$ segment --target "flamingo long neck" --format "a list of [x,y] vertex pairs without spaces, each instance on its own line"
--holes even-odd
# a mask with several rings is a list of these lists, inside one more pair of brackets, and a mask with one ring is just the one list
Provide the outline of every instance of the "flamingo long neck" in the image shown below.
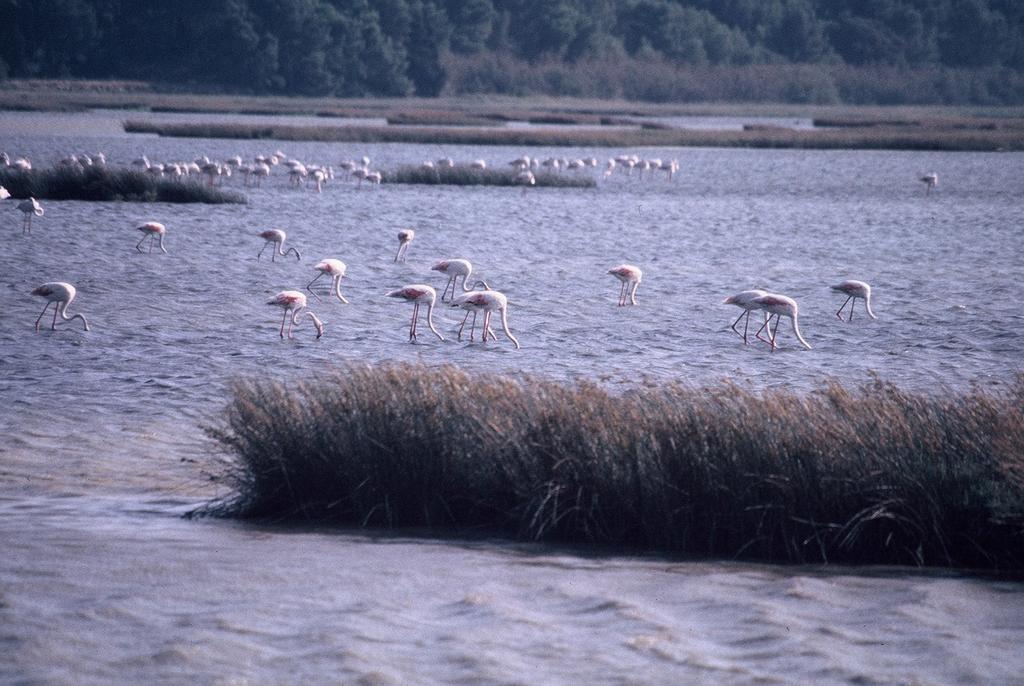
[[434,306],[434,302],[430,302],[427,306],[427,319],[429,328],[434,332],[441,341],[445,341],[444,340],[443,336],[438,332],[433,323],[432,318],[432,314]]
[[317,338],[321,338],[323,331],[323,323],[313,312],[306,307],[300,307],[292,311],[291,321],[293,326],[298,325],[302,315],[306,315],[313,321],[317,331]]
[[501,308],[500,312],[503,329],[508,338],[514,343],[516,349],[520,349],[520,345],[518,341],[512,334],[509,329],[507,319],[507,308]]
[[798,318],[796,313],[794,313],[791,318],[795,335],[804,347],[809,350],[812,348],[802,336],[799,329],[798,324]]
[[65,301],[58,303],[57,308],[59,314],[62,320],[67,321],[72,321],[76,319],[80,319],[83,321],[84,329],[86,331],[90,330],[88,323],[84,315],[77,313],[71,316],[67,315],[67,309],[70,303],[73,299],[73,297]]
[[870,293],[865,298],[865,304],[866,310],[870,317],[874,319],[877,319],[873,312],[871,308],[870,299]]

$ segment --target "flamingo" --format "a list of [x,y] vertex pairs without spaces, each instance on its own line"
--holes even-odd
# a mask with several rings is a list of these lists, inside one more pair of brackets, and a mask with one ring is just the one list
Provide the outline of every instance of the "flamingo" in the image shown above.
[[638,267],[628,264],[623,264],[608,270],[608,273],[620,280],[622,284],[618,303],[619,307],[627,304],[627,289],[629,303],[633,305],[637,305],[635,294],[642,277],[642,272]]
[[332,276],[332,290],[339,300],[347,305],[349,303],[341,293],[340,288],[341,281],[346,272],[346,264],[340,260],[332,258],[327,258],[322,260],[313,267],[320,273],[305,287],[320,301],[319,297],[311,288],[312,284],[324,275],[328,275]]
[[409,341],[414,343],[417,339],[417,322],[420,305],[425,303],[427,307],[427,322],[430,329],[441,341],[445,340],[435,327],[432,321],[432,313],[436,298],[436,290],[428,285],[414,284],[386,293],[386,297],[399,298],[414,304],[413,313],[409,333]]
[[416,232],[412,229],[403,229],[398,232],[399,247],[394,260],[396,262],[404,262],[408,251],[408,247],[414,238]]
[[67,308],[76,296],[76,288],[68,282],[47,282],[31,291],[31,295],[40,296],[46,298],[47,302],[35,323],[35,329],[38,333],[40,326],[40,322],[50,304],[55,303],[53,322],[50,329],[55,331],[58,314],[64,321],[72,321],[80,318],[83,322],[85,332],[90,330],[87,320],[82,314],[76,314],[68,317]]
[[455,298],[457,280],[461,275],[462,279],[462,288],[463,292],[467,292],[471,289],[466,285],[466,281],[472,272],[472,265],[469,260],[461,259],[451,259],[439,261],[430,268],[448,276],[448,281],[440,299],[443,303],[450,287],[451,290],[451,297]]
[[[462,341],[462,336],[465,324],[471,313],[473,316],[473,321],[471,327],[470,341],[474,341],[475,326],[478,312],[482,311],[483,307],[479,305],[479,301],[466,301],[470,293],[467,292],[453,298],[449,305],[453,308],[459,308],[464,309],[466,313],[460,325],[458,333],[458,340]],[[473,284],[473,291],[481,286],[486,290],[492,290],[485,281],[479,280]],[[496,338],[493,330],[489,330],[492,337]]]
[[10,197],[10,193],[5,187],[1,186],[0,187],[0,200],[9,198]]
[[31,233],[31,224],[33,216],[43,216],[44,210],[34,197],[30,197],[17,205],[17,209],[23,212],[24,216],[23,227],[23,233]]
[[[732,330],[742,337],[746,345],[748,342],[747,334],[750,314],[752,310],[762,309],[761,304],[756,299],[769,294],[767,291],[754,289],[744,291],[724,299],[723,304],[734,304],[745,310],[735,321],[732,326]],[[741,335],[736,327],[739,321],[746,317],[744,331]],[[769,316],[765,312],[765,320]]]
[[272,261],[275,261],[277,255],[285,256],[294,251],[297,260],[301,260],[301,256],[297,248],[291,247],[286,251],[283,250],[283,244],[286,238],[286,234],[283,230],[275,229],[270,229],[257,234],[266,241],[263,247],[258,254],[258,261],[268,244],[275,244],[275,248],[272,252]]
[[878,319],[873,313],[870,306],[871,292],[871,287],[865,282],[857,280],[846,280],[838,284],[830,287],[833,290],[841,293],[847,296],[846,300],[836,313],[837,317],[842,320],[841,312],[850,302],[850,310],[849,321],[852,322],[855,303],[856,299],[860,298],[864,300],[867,314],[873,319]]
[[[777,330],[781,316],[787,316],[791,319],[795,335],[804,347],[810,350],[812,348],[801,335],[798,325],[798,307],[795,300],[783,295],[770,293],[753,299],[759,306],[769,314],[764,323],[755,334],[758,339],[770,344],[773,353],[776,347]],[[768,339],[761,337],[759,333],[767,327]],[[773,331],[770,325],[772,317],[777,321]]]
[[[513,342],[516,349],[520,349],[520,344],[509,330],[507,318],[507,296],[497,291],[488,289],[484,291],[474,291],[463,294],[453,299],[451,306],[467,310],[467,317],[470,312],[484,311],[484,317],[482,328],[482,341],[487,342],[489,333],[491,338],[496,340],[494,333],[490,329],[490,323],[493,312],[497,310],[500,314],[502,326],[507,337]],[[461,340],[462,327],[460,325],[459,338]]]
[[938,180],[938,176],[936,172],[932,172],[924,175],[925,176],[920,177],[920,181],[925,184],[926,188],[926,194],[929,194],[933,187],[937,186]]
[[297,322],[303,312],[311,318],[317,331],[317,340],[323,335],[324,327],[322,322],[313,312],[308,310],[306,296],[302,292],[293,290],[285,290],[278,293],[266,302],[266,304],[282,307],[284,311],[280,331],[280,338],[285,338],[284,325],[291,314],[291,320],[288,327],[288,339],[293,338],[292,331]]
[[531,171],[525,169],[518,172],[515,177],[515,183],[523,186],[522,193],[524,196],[528,187],[536,185],[536,179],[534,175]]
[[144,234],[136,247],[139,252],[142,252],[141,247],[142,243],[148,238],[150,242],[149,252],[152,253],[153,241],[158,239],[160,251],[167,253],[163,243],[163,240],[166,230],[165,226],[161,223],[155,222],[147,222],[135,228]]

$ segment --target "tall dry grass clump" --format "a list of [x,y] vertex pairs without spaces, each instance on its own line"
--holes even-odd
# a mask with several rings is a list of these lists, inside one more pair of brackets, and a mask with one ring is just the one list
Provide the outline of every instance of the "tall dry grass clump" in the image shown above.
[[[473,185],[504,186],[519,186],[523,184],[517,177],[518,172],[510,168],[494,169],[490,168],[480,169],[462,165],[452,167],[438,166],[433,167],[415,166],[405,166],[385,174],[385,181],[389,183],[407,184],[452,185],[464,186]],[[569,187],[590,188],[597,186],[596,180],[588,174],[539,172],[534,175],[535,187]]]
[[245,195],[208,186],[197,180],[177,181],[155,177],[145,172],[126,168],[95,166],[84,167],[64,165],[48,169],[21,170],[9,167],[0,169],[0,183],[16,198],[34,197],[38,199],[63,200],[151,202],[220,204],[225,203],[246,203]]
[[233,494],[202,509],[201,513],[264,518],[301,518],[372,527],[441,527],[501,534],[522,539],[605,544],[646,550],[779,561],[908,564],[1021,570],[1024,566],[1024,378],[1002,390],[930,395],[907,392],[879,380],[851,390],[831,381],[812,393],[783,390],[755,392],[729,384],[699,389],[671,382],[614,393],[592,383],[563,384],[539,379],[470,374],[459,369],[398,365],[348,368],[289,387],[270,381],[237,382],[222,422],[208,430],[228,452],[223,478],[233,487]]

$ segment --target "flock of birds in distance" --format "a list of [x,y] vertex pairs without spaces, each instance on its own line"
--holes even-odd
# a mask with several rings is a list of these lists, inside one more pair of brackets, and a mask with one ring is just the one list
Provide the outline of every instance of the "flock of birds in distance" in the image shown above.
[[[477,316],[482,313],[481,341],[498,340],[491,326],[493,313],[498,312],[504,333],[517,349],[521,346],[508,327],[508,297],[480,279],[467,286],[473,267],[467,259],[449,259],[436,262],[430,269],[448,277],[440,300],[466,312],[457,332],[461,342],[466,324],[472,314],[469,340],[474,342]],[[308,165],[277,152],[268,156],[257,156],[250,166],[236,156],[220,164],[204,157],[190,163],[153,164],[144,156],[132,162],[133,166],[154,174],[178,178],[193,173],[204,174],[211,186],[219,179],[237,172],[244,175],[246,186],[257,185],[280,163],[288,168],[289,183],[299,186],[311,179],[318,193],[335,172],[331,166]],[[755,289],[743,291],[723,300],[744,310],[730,327],[747,344],[751,312],[760,311],[764,320],[753,336],[775,350],[781,317],[789,318],[796,338],[807,350],[812,348],[799,331],[797,301],[785,295]],[[318,340],[324,333],[323,321],[309,308],[306,294],[299,290],[282,290],[265,303],[283,309],[279,337],[293,338],[293,330],[305,315],[313,322]],[[433,310],[438,299],[435,287],[417,282],[384,294],[413,304],[408,341],[417,342],[421,306],[425,306],[427,326],[440,341],[446,340],[433,324]],[[58,317],[64,321],[81,320],[86,331],[91,330],[84,314],[69,315],[67,309],[76,296],[76,288],[68,282],[46,282],[30,292],[47,300],[35,324],[36,332],[52,303],[53,309],[52,331],[56,329]],[[597,167],[597,160],[567,160],[552,158],[541,161],[525,155],[508,163],[517,169],[517,184],[534,185],[532,170],[542,165],[555,171]],[[608,159],[604,173],[607,178],[618,168],[626,173],[663,170],[671,181],[678,168],[678,161],[644,160],[633,154]],[[857,299],[863,299],[866,314],[873,319],[870,284],[859,280],[846,280],[829,288],[847,297],[835,315],[841,320],[849,304],[849,322],[853,319]],[[642,270],[633,264],[621,264],[606,271],[620,282],[618,306],[637,305],[636,293],[642,279]],[[343,303],[348,304],[340,289],[347,266],[337,258],[325,258],[312,268],[318,273],[305,287],[318,301],[322,300],[311,286],[324,275],[332,278],[331,293]],[[257,234],[265,241],[256,258],[260,260],[266,248],[272,246],[271,260],[293,254],[300,261],[300,252],[292,246],[285,250],[286,232],[271,228]],[[370,160],[364,156],[360,161],[345,160],[339,166],[347,176],[361,183],[380,184],[383,174],[369,169]],[[135,227],[143,234],[135,249],[140,252],[148,239],[150,254],[155,246],[165,253],[166,225],[153,221]],[[32,218],[44,215],[44,208],[31,196],[15,206],[24,214],[23,234],[31,233]],[[412,228],[398,231],[399,246],[393,262],[404,262],[415,233]],[[93,156],[79,155],[63,159],[61,165],[104,165],[106,157],[101,152]],[[0,165],[30,171],[31,162],[24,157],[11,161],[6,153],[0,153]],[[919,178],[929,194],[939,181],[936,173],[928,173]],[[450,157],[422,163],[426,166],[455,166]],[[486,161],[478,159],[469,165],[477,170],[486,168]],[[0,201],[11,195],[0,185]],[[745,325],[742,334],[737,327],[742,319]]]

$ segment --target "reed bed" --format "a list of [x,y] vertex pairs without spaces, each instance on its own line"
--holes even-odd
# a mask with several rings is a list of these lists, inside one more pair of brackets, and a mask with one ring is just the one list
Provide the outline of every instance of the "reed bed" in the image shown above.
[[69,165],[45,169],[20,170],[12,168],[0,168],[0,183],[16,198],[34,197],[38,199],[65,200],[149,202],[222,204],[227,203],[246,203],[246,197],[240,193],[209,186],[198,180],[188,179],[178,181],[155,177],[145,172],[132,169],[100,166],[83,167]]
[[272,139],[288,141],[427,143],[462,145],[560,146],[583,147],[717,147],[974,151],[1024,150],[1024,130],[1012,127],[917,127],[895,126],[832,127],[825,129],[692,130],[644,127],[639,129],[604,127],[600,129],[563,127],[556,129],[448,127],[367,127],[361,126],[315,127],[221,123],[169,123],[128,121],[123,125],[126,132],[181,137],[254,139]]
[[[478,169],[467,166],[444,167],[404,166],[392,172],[384,173],[384,179],[386,183],[466,186],[471,185],[506,186],[520,186],[524,185],[517,179],[517,171],[512,169]],[[597,186],[595,179],[589,175],[559,174],[548,172],[538,172],[534,175],[536,187],[560,187],[592,188]]]
[[608,545],[626,549],[773,561],[928,565],[1020,571],[1024,566],[1024,377],[1002,389],[930,395],[908,392],[878,380],[850,390],[832,381],[809,393],[785,390],[754,392],[729,384],[700,389],[670,382],[640,386],[618,394],[587,381],[571,385],[533,378],[470,374],[453,367],[389,365],[378,367],[349,366],[291,386],[264,380],[238,381],[222,418],[207,430],[226,452],[216,477],[232,487],[231,494],[192,513],[249,518],[302,519],[368,527],[431,527],[440,532],[497,534],[519,539]]

